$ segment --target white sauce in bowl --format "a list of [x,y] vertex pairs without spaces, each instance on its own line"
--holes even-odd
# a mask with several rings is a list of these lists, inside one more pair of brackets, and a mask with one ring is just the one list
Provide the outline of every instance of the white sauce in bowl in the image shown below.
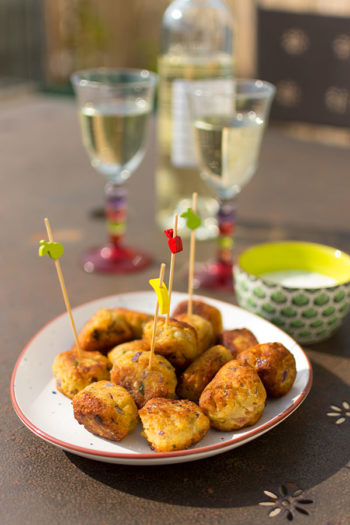
[[260,275],[262,278],[281,285],[288,287],[311,288],[317,288],[333,286],[337,285],[338,283],[334,278],[315,272],[304,270],[295,270],[283,270],[265,273]]

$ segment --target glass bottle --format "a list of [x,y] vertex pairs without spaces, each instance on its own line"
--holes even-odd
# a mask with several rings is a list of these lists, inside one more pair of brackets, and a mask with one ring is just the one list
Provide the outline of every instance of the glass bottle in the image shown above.
[[[204,82],[221,81],[226,78],[232,78],[234,69],[233,50],[233,18],[228,8],[222,0],[174,0],[164,13],[162,25],[161,52],[158,63],[159,83],[158,116],[158,165],[156,175],[157,213],[157,222],[162,229],[172,228],[174,213],[180,214],[191,206],[193,191],[198,192],[198,212],[202,219],[202,227],[196,231],[197,239],[207,239],[217,236],[216,214],[218,207],[214,194],[200,177],[194,149],[192,124],[190,120],[186,90],[186,82],[198,82],[201,86]],[[184,236],[188,233],[186,228],[179,232]]]

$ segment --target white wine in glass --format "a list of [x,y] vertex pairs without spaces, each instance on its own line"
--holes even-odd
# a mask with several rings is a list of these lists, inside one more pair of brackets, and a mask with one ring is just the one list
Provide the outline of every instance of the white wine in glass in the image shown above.
[[105,188],[108,243],[100,247],[90,249],[83,257],[83,267],[88,272],[126,273],[141,270],[150,264],[151,258],[146,254],[123,245],[123,238],[125,233],[127,208],[125,183],[140,164],[144,155],[149,119],[153,106],[154,93],[157,76],[149,71],[133,69],[119,70],[101,68],[100,69],[77,72],[72,75],[72,82],[79,102],[79,116],[83,142],[93,167],[108,179]]
[[215,192],[219,201],[219,210],[217,216],[219,230],[218,247],[216,259],[206,264],[196,272],[194,280],[195,287],[229,290],[233,289],[232,259],[233,239],[236,217],[235,198],[256,172],[263,135],[275,89],[271,84],[258,80],[238,80],[224,86],[218,84],[203,88],[199,87],[189,88],[188,94],[194,130],[196,149],[202,177]]

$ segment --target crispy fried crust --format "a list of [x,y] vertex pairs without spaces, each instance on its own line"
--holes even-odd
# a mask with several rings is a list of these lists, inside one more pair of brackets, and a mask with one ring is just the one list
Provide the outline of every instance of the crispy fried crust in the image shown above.
[[111,372],[111,381],[124,387],[132,396],[138,407],[142,407],[147,401],[155,397],[174,398],[177,380],[174,368],[166,358],[161,355],[153,354],[152,367],[150,370],[149,365],[150,351],[143,351],[131,350],[120,355],[114,362]]
[[212,326],[210,322],[205,318],[195,314],[189,316],[186,314],[182,314],[176,317],[177,320],[187,323],[195,329],[197,335],[198,347],[199,352],[201,353],[211,347],[214,343],[214,335]]
[[258,344],[258,341],[255,336],[251,331],[246,328],[242,328],[238,329],[228,330],[223,330],[220,335],[221,344],[231,351],[233,358],[237,358],[237,355],[241,352],[249,348]]
[[94,434],[110,440],[117,441],[122,439],[136,427],[138,420],[138,414],[136,405],[128,392],[122,387],[107,381],[98,381],[100,382],[89,385],[75,396],[72,403],[74,411],[74,416],[80,424],[84,425],[86,429]]
[[150,349],[149,345],[146,341],[139,339],[121,344],[113,348],[107,355],[109,362],[113,365],[116,360],[122,355],[130,351],[147,351]]
[[265,389],[256,371],[251,366],[242,364],[234,359],[223,366],[218,372],[210,383],[206,387],[200,396],[199,405],[205,414],[209,417],[212,427],[222,431],[229,431],[253,425],[261,416],[265,407],[266,395]]
[[296,377],[296,366],[294,357],[289,350],[284,347],[281,343],[266,343],[259,344],[239,354],[238,359],[240,363],[248,364],[255,368],[264,385],[269,396],[274,397],[280,397],[284,395],[291,389]]
[[179,379],[177,390],[177,393],[179,397],[188,399],[197,403],[202,392],[206,386],[213,378],[220,368],[226,363],[232,359],[231,352],[223,346],[217,345],[207,350],[194,361],[189,366],[182,374]]
[[[167,325],[164,318],[160,318],[157,323],[155,345],[155,352],[164,356],[172,363],[175,368],[179,369],[183,369],[191,363],[199,354],[196,332],[194,328],[186,323],[170,318]],[[149,345],[151,344],[153,328],[153,321],[146,324],[144,328],[144,339]]]
[[146,323],[153,319],[153,316],[145,313],[124,308],[116,308],[113,312],[123,315],[125,320],[131,329],[132,333],[132,339],[141,339],[143,335],[143,328]]
[[[202,301],[198,300],[193,300],[192,305],[193,313],[206,319],[212,324],[214,337],[216,342],[219,335],[223,329],[221,312],[215,307]],[[173,313],[173,317],[177,317],[182,314],[187,313],[188,301],[186,300],[179,303],[175,309]]]
[[99,351],[105,354],[112,348],[117,345],[133,339],[132,329],[125,319],[125,314],[112,309],[99,309],[85,325],[79,335],[79,342],[83,350],[88,351]]
[[154,398],[146,403],[139,413],[143,426],[143,434],[154,450],[158,452],[172,451],[185,449],[197,443],[205,436],[208,431],[210,426],[209,419],[205,416],[200,408],[194,403],[188,400],[172,400],[160,398]]
[[52,371],[56,378],[57,389],[67,397],[72,398],[81,390],[91,383],[104,379],[109,379],[109,363],[106,357],[98,352],[82,352],[82,359],[74,350],[69,350],[57,355],[53,363]]

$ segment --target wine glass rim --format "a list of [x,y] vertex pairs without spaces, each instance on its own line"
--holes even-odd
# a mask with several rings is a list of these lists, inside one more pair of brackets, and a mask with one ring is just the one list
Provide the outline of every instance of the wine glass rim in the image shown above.
[[275,93],[276,87],[270,82],[258,79],[240,78],[235,80],[236,86],[251,85],[259,90],[255,92],[244,93],[240,93],[236,91],[236,96],[244,96],[248,95],[252,98],[260,98],[266,95],[271,96]]
[[[103,87],[126,88],[131,86],[136,87],[143,87],[156,84],[157,80],[157,74],[146,69],[130,68],[113,68],[101,67],[99,68],[94,68],[79,70],[71,74],[70,80],[74,86],[84,87],[99,88]],[[126,82],[121,80],[114,81],[106,79],[97,80],[88,78],[94,74],[96,75],[101,74],[114,74],[117,76],[130,75],[130,79]],[[136,77],[133,80],[132,76]]]
[[[214,88],[203,85],[197,86],[195,82],[194,85],[189,84],[189,93],[195,96],[208,95],[210,96],[214,94],[226,95],[230,96],[232,94],[237,99],[249,97],[251,99],[272,98],[275,94],[276,88],[272,83],[258,79],[235,78],[231,80],[234,87],[234,92],[227,91],[227,84],[224,82],[231,79],[221,79],[217,82],[223,80],[223,84],[217,83]],[[243,92],[238,90],[240,86],[243,87],[243,86],[257,88],[256,91],[251,90]]]

